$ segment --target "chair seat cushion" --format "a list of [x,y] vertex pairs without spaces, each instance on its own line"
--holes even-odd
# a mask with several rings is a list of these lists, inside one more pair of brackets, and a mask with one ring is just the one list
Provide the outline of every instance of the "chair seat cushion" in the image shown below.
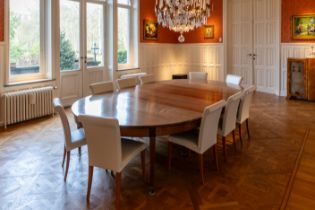
[[126,139],[122,139],[122,157],[121,170],[137,155],[141,152],[146,149],[147,145],[145,143],[137,141]]
[[67,150],[69,150],[80,147],[84,145],[86,145],[85,133],[83,128],[78,129],[73,131],[71,131],[71,146],[70,144],[67,148]]
[[189,149],[197,153],[201,153],[200,152],[198,148],[198,140],[199,130],[196,129],[191,131],[177,134],[173,135],[172,134],[169,138],[169,142],[179,145],[180,145]]

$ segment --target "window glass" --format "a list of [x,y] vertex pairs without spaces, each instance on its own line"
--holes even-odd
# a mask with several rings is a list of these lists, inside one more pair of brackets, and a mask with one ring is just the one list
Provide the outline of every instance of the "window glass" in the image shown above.
[[130,35],[129,29],[130,27],[130,21],[129,14],[130,12],[128,8],[118,8],[118,64],[126,64],[128,63],[129,55],[129,45],[130,39],[129,41]]
[[87,51],[86,49],[87,55],[86,54],[87,60],[87,67],[91,67],[102,66],[104,65],[103,53],[104,49],[103,48],[104,44],[103,21],[103,6],[99,4],[87,3],[87,44]]
[[9,38],[10,42],[9,53],[10,75],[16,75],[37,73],[40,72],[40,53],[41,49],[40,36],[40,0],[29,0],[25,1],[17,0],[9,0],[9,7],[10,8],[9,15]]
[[131,4],[130,0],[118,0],[118,4],[131,5]]
[[60,67],[61,71],[66,70],[76,70],[80,69],[80,3],[75,1],[67,0],[60,0]]

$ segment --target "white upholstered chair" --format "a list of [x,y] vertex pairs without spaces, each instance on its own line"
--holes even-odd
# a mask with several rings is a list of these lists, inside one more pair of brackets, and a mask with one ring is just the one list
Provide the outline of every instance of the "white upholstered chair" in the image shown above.
[[199,158],[199,162],[200,172],[202,183],[204,183],[204,166],[203,155],[209,148],[213,147],[213,153],[217,169],[218,169],[218,164],[216,154],[217,133],[219,121],[222,110],[226,103],[224,100],[218,102],[205,108],[203,114],[199,132],[188,132],[170,136],[169,139],[169,168],[171,167],[172,149],[172,144],[180,145],[189,149],[193,151],[198,154]]
[[141,160],[143,172],[143,177],[145,174],[145,150],[147,146],[144,143],[130,140],[121,140],[120,129],[117,119],[111,118],[103,118],[83,115],[78,117],[79,121],[82,122],[86,135],[88,149],[89,167],[87,198],[88,202],[90,195],[93,175],[93,171],[94,167],[98,167],[111,170],[116,173],[115,176],[116,205],[119,206],[120,197],[120,193],[121,173],[128,163],[137,155],[141,153]]
[[135,87],[138,83],[138,78],[136,77],[130,77],[132,78],[121,79],[117,79],[117,83],[118,89],[121,89]]
[[64,108],[59,98],[54,98],[53,103],[55,109],[59,114],[62,123],[64,134],[64,152],[63,157],[62,166],[64,166],[65,158],[67,159],[65,172],[64,177],[64,181],[66,181],[70,162],[70,154],[71,150],[78,148],[80,153],[81,146],[85,145],[86,143],[85,134],[83,129],[77,129],[73,131],[71,131],[68,119],[64,110]]
[[239,92],[229,97],[226,104],[222,118],[221,117],[219,125],[218,134],[222,137],[223,151],[224,159],[226,160],[227,155],[226,154],[226,140],[225,138],[232,132],[233,137],[233,141],[235,150],[236,150],[235,137],[235,133],[236,123],[237,113],[240,101],[241,98],[243,94],[242,92]]
[[149,83],[155,82],[155,78],[154,75],[150,74],[146,74],[148,75],[140,76],[139,79],[141,85]]
[[140,73],[126,74],[122,75],[121,74],[120,79],[135,78],[139,78],[139,77],[147,75],[147,73],[145,72],[138,72]]
[[90,85],[89,87],[92,93],[92,95],[100,94],[108,92],[113,92],[114,90],[114,85],[112,81],[107,81],[105,82],[99,82],[91,84]]
[[226,83],[229,84],[240,86],[240,85],[242,81],[242,77],[237,75],[229,74],[227,74],[226,79]]
[[241,142],[242,143],[241,129],[241,125],[245,122],[246,122],[246,125],[248,137],[250,137],[248,122],[249,118],[250,107],[253,94],[256,88],[254,85],[250,86],[243,91],[244,93],[241,99],[239,107],[236,121],[239,126],[239,134]]
[[189,72],[188,76],[189,80],[207,80],[208,78],[208,73],[206,72]]

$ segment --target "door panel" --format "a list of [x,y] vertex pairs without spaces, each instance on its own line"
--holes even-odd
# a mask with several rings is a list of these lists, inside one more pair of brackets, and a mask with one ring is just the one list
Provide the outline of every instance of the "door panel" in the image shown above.
[[86,27],[85,35],[85,53],[84,53],[86,60],[84,72],[83,87],[83,95],[85,96],[91,94],[89,87],[90,84],[104,80],[105,62],[105,34],[104,30],[105,18],[105,1],[98,2],[92,1],[94,2],[87,2],[85,7],[86,15],[85,23]]
[[277,80],[279,71],[279,45],[280,41],[279,37],[279,17],[280,13],[279,6],[279,0],[233,0],[228,2],[228,42],[228,72],[240,75],[244,78],[243,83],[244,85],[255,84],[260,91],[272,93],[276,93],[278,88],[278,84]]
[[228,20],[229,24],[228,33],[228,67],[228,72],[240,75],[243,77],[243,84],[252,84],[252,62],[248,54],[252,53],[252,16],[252,0],[233,0],[228,2],[228,13],[229,15]]
[[80,17],[81,19],[81,5],[80,1],[60,0],[60,60],[61,82],[61,89],[60,96],[62,100],[65,105],[69,105],[73,103],[77,99],[82,97],[82,63],[82,59],[80,59],[82,52],[82,45],[81,40],[82,38],[81,29],[82,31]]
[[278,8],[278,0],[254,0],[254,52],[256,55],[256,59],[254,62],[254,75],[257,87],[257,89],[264,92],[275,93],[276,91],[276,75],[279,71],[278,65],[279,57],[279,41],[278,37],[279,33],[278,23],[279,19],[279,11],[275,8]]

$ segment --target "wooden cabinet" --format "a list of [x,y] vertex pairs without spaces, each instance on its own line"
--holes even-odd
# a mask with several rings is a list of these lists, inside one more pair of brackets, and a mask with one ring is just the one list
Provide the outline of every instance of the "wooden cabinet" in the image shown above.
[[287,79],[287,96],[289,99],[292,98],[310,100],[315,100],[315,58],[307,58],[301,59],[293,58],[289,58],[288,60]]

